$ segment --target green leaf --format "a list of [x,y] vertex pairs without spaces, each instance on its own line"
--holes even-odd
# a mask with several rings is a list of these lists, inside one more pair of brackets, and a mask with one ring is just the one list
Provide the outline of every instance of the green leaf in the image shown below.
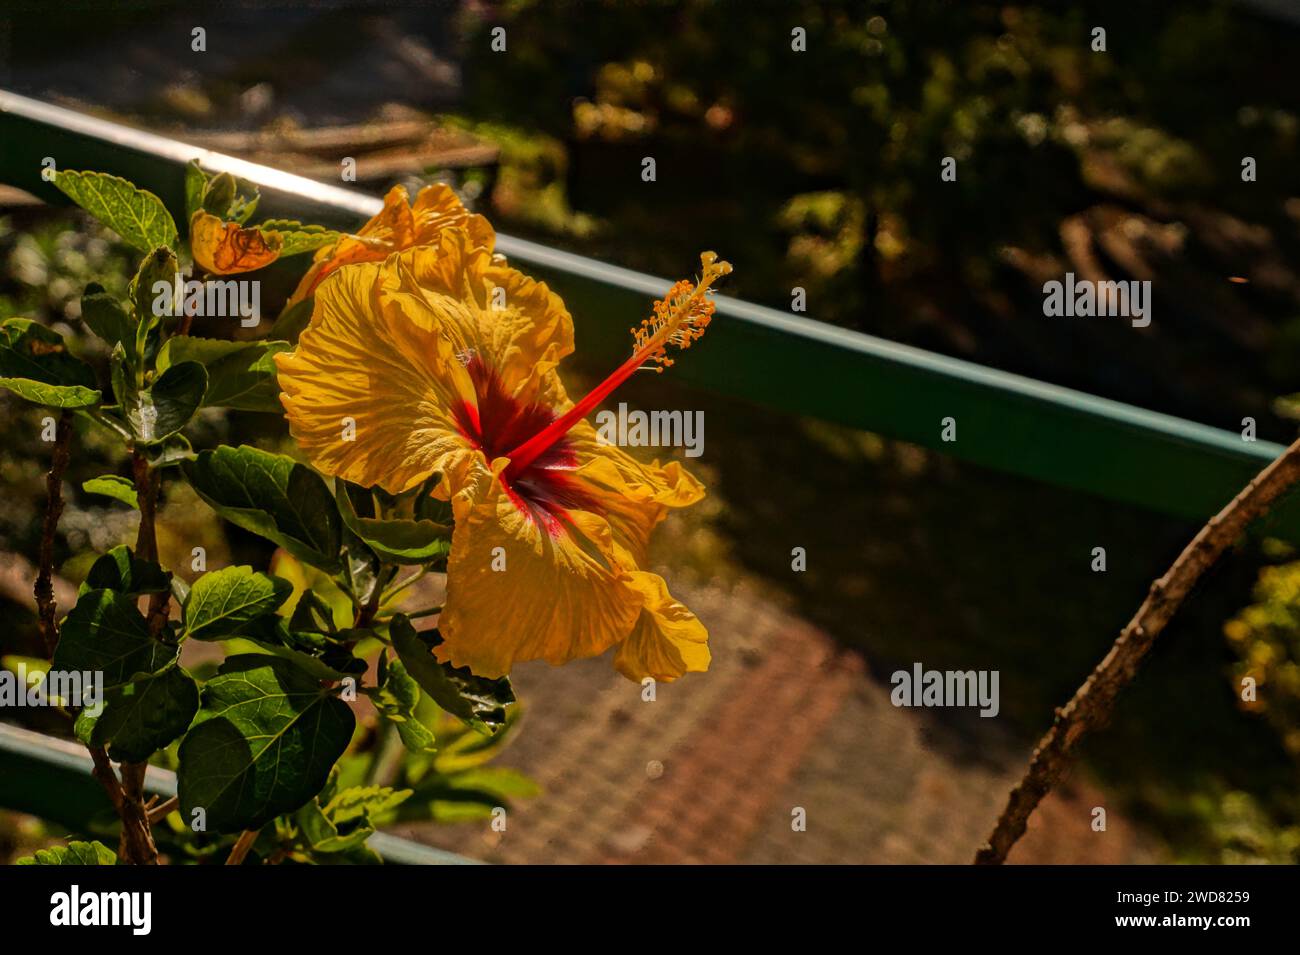
[[385,567],[374,552],[349,529],[343,525],[342,532],[344,557],[342,578],[345,589],[351,596],[356,605],[366,605],[396,576],[397,567]]
[[364,673],[367,668],[366,662],[348,654],[347,658],[339,660],[316,655],[293,644],[294,635],[289,633],[281,618],[268,618],[271,622],[273,631],[258,637],[236,638],[228,647],[241,653],[255,654],[260,653],[284,660],[318,680],[332,682],[338,681],[350,675],[357,677]]
[[93,369],[67,352],[62,336],[39,324],[26,319],[12,318],[0,323],[0,386],[32,402],[58,408],[82,408],[97,405],[101,397]]
[[162,201],[152,193],[139,189],[126,180],[105,173],[64,170],[57,173],[55,185],[78,205],[121,236],[125,242],[141,252],[148,253],[159,247],[173,244],[177,235],[176,225]]
[[98,336],[112,346],[122,342],[129,350],[135,340],[136,324],[120,300],[108,293],[100,285],[92,283],[86,287],[81,302],[82,321]]
[[381,821],[412,794],[410,789],[396,790],[390,787],[373,785],[369,786],[353,786],[340,791],[330,798],[323,808],[325,814],[331,821],[340,826],[360,820]]
[[195,808],[205,809],[209,830],[224,833],[258,828],[281,813],[297,810],[324,787],[332,767],[350,742],[355,723],[351,709],[316,679],[283,659],[257,654],[229,657],[204,687],[198,720],[181,743],[179,754],[179,795],[183,817],[190,818]]
[[201,205],[204,211],[221,219],[229,219],[229,213],[238,191],[238,184],[234,176],[228,172],[221,172],[210,178],[207,182],[201,198]]
[[386,662],[387,657],[381,656],[379,686],[362,690],[370,698],[380,715],[394,724],[402,742],[408,750],[418,753],[432,753],[436,751],[434,733],[415,715],[420,699],[420,686],[410,675],[400,660]]
[[95,560],[79,590],[79,595],[95,590],[105,589],[128,595],[164,593],[170,589],[170,576],[157,563],[136,557],[130,548],[124,545],[119,545],[101,555]]
[[227,217],[242,226],[246,225],[247,221],[258,207],[260,200],[260,193],[257,187],[240,180],[251,189],[253,193],[249,198],[238,194],[228,210]]
[[233,566],[207,573],[193,583],[182,612],[183,635],[201,640],[215,640],[238,635],[248,635],[253,622],[275,612],[292,593],[292,586],[287,580],[254,571],[250,566]]
[[481,766],[453,774],[446,779],[451,789],[462,791],[473,791],[483,795],[499,804],[510,799],[529,798],[540,794],[541,788],[535,780],[518,770],[501,766]]
[[420,686],[439,706],[483,732],[490,734],[497,732],[506,722],[506,707],[516,700],[508,678],[489,679],[476,676],[466,668],[457,668],[437,660],[431,651],[442,641],[436,630],[417,632],[404,614],[396,614],[391,621],[389,631],[393,646],[403,663]]
[[331,492],[322,479],[312,470],[286,456],[268,453],[248,446],[218,448],[201,452],[195,460],[183,463],[184,472],[197,493],[224,518],[241,527],[279,544],[300,560],[333,572],[340,566],[341,523]]
[[173,365],[163,371],[150,387],[141,392],[129,388],[126,402],[123,408],[128,424],[136,438],[145,443],[157,442],[178,431],[188,424],[201,405],[207,386],[207,373],[201,364],[191,361]]
[[137,492],[131,480],[118,475],[104,475],[84,481],[81,488],[88,493],[109,497],[127,504],[133,508],[138,509],[139,505]]
[[163,370],[177,362],[197,361],[207,369],[208,385],[203,405],[282,414],[273,355],[293,349],[287,341],[260,341],[241,342],[184,336],[177,336],[168,340],[158,356],[158,369]]
[[18,859],[17,865],[71,865],[75,866],[96,865],[116,865],[117,858],[114,852],[98,841],[72,841],[66,846],[57,846],[46,849],[37,850],[33,856]]
[[182,434],[177,433],[168,436],[160,442],[147,446],[143,450],[147,460],[152,468],[161,468],[178,465],[184,461],[194,458],[191,442]]
[[312,314],[314,303],[314,296],[308,297],[284,309],[273,324],[268,334],[269,339],[288,341],[291,345],[296,344],[302,331],[308,326]]
[[300,596],[291,615],[289,626],[291,630],[334,635],[338,631],[333,618],[333,610],[327,601],[313,590],[306,590]]
[[489,817],[493,808],[509,804],[513,799],[530,798],[539,794],[540,788],[536,782],[519,771],[505,767],[488,767],[484,766],[449,774],[431,773],[416,785],[412,796],[398,811],[395,821],[403,823],[431,820],[443,823],[460,822]]
[[318,797],[305,806],[294,816],[303,837],[313,851],[329,854],[348,851],[362,844],[374,833],[376,822],[383,819],[412,794],[410,790],[395,790],[389,787],[369,786],[345,789],[322,806]]
[[179,666],[170,666],[160,673],[132,681],[120,687],[106,691],[102,711],[97,714],[85,708],[78,717],[77,734],[82,741],[94,746],[107,746],[109,757],[116,761],[143,762],[184,734],[199,708],[199,693],[196,681]]
[[395,519],[383,520],[373,518],[373,501],[366,489],[339,479],[334,486],[339,512],[346,526],[372,549],[382,560],[402,564],[422,564],[449,553],[452,527],[426,520]]
[[375,831],[373,827],[364,823],[353,825],[342,832],[326,815],[318,800],[314,799],[294,814],[294,821],[299,828],[301,837],[312,852],[327,854],[346,852],[360,847]]
[[63,409],[74,409],[91,407],[99,403],[101,395],[100,391],[72,386],[54,386],[28,380],[11,378],[0,376],[0,388],[7,389],[19,397],[36,404]]
[[201,206],[208,179],[207,175],[201,168],[197,160],[192,160],[186,165],[185,186],[185,218],[187,223],[192,216]]
[[273,219],[262,223],[256,227],[264,233],[275,233],[281,237],[282,244],[280,253],[281,257],[299,254],[317,249],[337,242],[341,237],[340,233],[318,225],[306,225],[295,220]]
[[106,690],[127,683],[136,675],[156,673],[176,658],[177,650],[151,638],[145,618],[137,608],[135,597],[104,589],[95,589],[82,594],[63,622],[59,641],[52,663],[52,669],[68,671],[102,671]]

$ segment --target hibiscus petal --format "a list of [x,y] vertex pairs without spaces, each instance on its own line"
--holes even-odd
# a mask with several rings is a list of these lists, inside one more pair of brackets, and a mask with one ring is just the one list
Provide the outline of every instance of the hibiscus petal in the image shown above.
[[495,233],[484,217],[472,214],[463,206],[453,190],[443,183],[422,188],[414,205],[410,205],[406,189],[400,185],[393,186],[385,196],[383,209],[354,234],[345,236],[333,245],[320,249],[287,304],[291,305],[311,295],[330,274],[349,264],[383,260],[393,253],[417,246],[435,243],[442,232],[455,228],[463,229],[470,237],[472,243],[491,252],[495,244]]
[[452,408],[475,399],[473,386],[440,322],[430,314],[408,315],[398,309],[381,307],[378,293],[385,265],[364,262],[339,271],[317,291],[312,324],[303,332],[296,351],[277,355],[278,378],[291,431],[306,455],[319,470],[365,486],[378,485],[397,494],[441,471],[448,480],[463,470],[473,451],[453,420]]
[[475,468],[473,482],[452,499],[456,525],[448,568],[447,600],[438,625],[444,641],[435,651],[440,659],[488,678],[506,674],[515,662],[542,659],[554,665],[598,655],[625,638],[640,614],[645,598],[632,584],[633,575],[620,563],[607,521],[591,511],[567,511],[562,522],[543,512],[532,512],[507,490],[500,477],[509,460],[498,457],[491,469]]
[[644,608],[631,634],[615,654],[614,665],[618,671],[631,679],[639,681],[648,676],[658,681],[671,681],[688,672],[702,672],[708,669],[711,657],[707,642],[707,630],[688,608],[671,596],[661,576],[646,572],[638,572],[631,575],[631,584],[644,598]]
[[422,188],[411,208],[413,219],[414,245],[432,244],[443,231],[454,228],[461,228],[469,235],[474,246],[492,252],[495,247],[495,232],[485,217],[470,213],[450,186],[440,183]]
[[[441,495],[447,498],[462,486],[463,452],[474,447],[466,436],[464,409],[477,409],[481,396],[467,368],[474,357],[520,405],[538,401],[548,406],[566,400],[554,366],[573,349],[572,321],[559,298],[541,284],[497,263],[465,233],[456,228],[441,234],[437,246],[423,246],[392,255],[383,263],[356,263],[340,270],[318,288],[312,319],[295,352],[277,356],[280,383],[293,434],[313,463],[321,470],[367,486],[377,484],[396,494],[441,470],[445,478]],[[504,288],[508,307],[496,311],[491,289]],[[349,417],[355,424],[355,440],[348,441],[342,426]]]
[[651,531],[666,515],[667,509],[689,506],[703,499],[705,492],[704,486],[677,462],[643,464],[617,446],[601,443],[597,430],[584,420],[570,431],[567,438],[582,464],[574,474],[578,484],[589,494],[600,499],[620,545],[629,549],[636,562],[644,561]]
[[494,260],[489,250],[476,246],[473,238],[459,228],[442,232],[434,245],[402,252],[387,273],[382,295],[385,304],[412,313],[424,311],[440,314],[457,352],[466,364],[474,356],[494,372],[506,393],[519,401],[543,400],[552,406],[568,400],[553,368],[574,349],[573,322],[562,301],[546,285]]

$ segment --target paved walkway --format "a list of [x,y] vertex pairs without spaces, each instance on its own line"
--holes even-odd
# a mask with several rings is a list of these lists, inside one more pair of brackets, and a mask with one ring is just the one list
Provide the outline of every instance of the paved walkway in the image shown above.
[[[400,830],[435,845],[493,862],[594,863],[967,863],[986,834],[1027,754],[992,721],[964,710],[959,716],[893,707],[887,686],[868,676],[858,655],[840,650],[830,638],[743,588],[731,593],[677,587],[673,590],[710,625],[714,662],[710,673],[659,686],[655,702],[642,701],[640,687],[615,674],[604,659],[553,669],[543,664],[520,667],[514,677],[526,714],[515,742],[498,760],[534,776],[544,793],[512,807],[506,833],[492,832],[486,822]],[[1074,863],[1156,861],[1156,849],[1113,810],[1106,833],[1090,831],[1091,808],[1105,803],[1104,794],[1077,780],[1044,803],[1012,861]],[[804,832],[791,825],[798,808],[807,816]]]

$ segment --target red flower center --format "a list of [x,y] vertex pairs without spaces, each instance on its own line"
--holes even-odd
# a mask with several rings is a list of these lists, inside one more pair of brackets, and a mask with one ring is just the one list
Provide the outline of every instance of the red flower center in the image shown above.
[[477,406],[464,403],[454,411],[460,429],[490,460],[504,456],[511,460],[500,477],[519,510],[542,521],[556,535],[569,509],[597,510],[599,502],[570,476],[579,464],[568,436],[573,427],[642,367],[660,371],[674,363],[665,353],[668,346],[685,349],[702,336],[714,313],[714,304],[707,298],[712,282],[732,271],[729,263],[719,261],[713,252],[701,254],[703,273],[700,282],[678,281],[663,299],[655,301],[651,317],[632,330],[635,346],[630,357],[561,416],[541,403],[522,404],[507,393],[494,369],[488,368],[476,354],[466,366],[476,389]]
[[[452,410],[462,434],[484,453],[489,461],[506,455],[527,439],[551,426],[559,418],[551,407],[540,402],[522,403],[506,391],[497,372],[475,354],[466,367],[476,391],[476,403],[462,402]],[[511,498],[523,513],[538,520],[553,533],[557,532],[569,509],[598,510],[598,503],[571,475],[579,464],[576,452],[567,438],[561,437],[525,466],[517,468],[513,465],[502,475],[503,484]]]

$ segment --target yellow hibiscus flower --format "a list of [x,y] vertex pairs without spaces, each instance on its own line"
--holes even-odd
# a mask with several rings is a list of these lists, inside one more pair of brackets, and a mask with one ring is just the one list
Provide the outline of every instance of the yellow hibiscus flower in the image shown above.
[[[572,321],[561,300],[545,287],[502,263],[469,232],[457,227],[443,231],[432,244],[341,269],[318,288],[311,322],[294,352],[276,355],[284,405],[293,435],[318,470],[337,477],[398,494],[438,474],[437,496],[451,502],[455,519],[437,656],[488,678],[503,675],[518,661],[543,659],[553,664],[598,655],[616,645],[615,667],[632,679],[670,680],[708,667],[706,629],[688,609],[670,595],[662,578],[642,569],[651,531],[669,509],[700,501],[705,489],[677,463],[643,465],[618,448],[602,444],[586,416],[639,368],[668,366],[667,346],[686,347],[702,334],[713,313],[709,287],[731,267],[708,252],[699,283],[678,282],[636,333],[633,355],[608,378],[577,403],[570,400],[555,368],[573,349]],[[345,418],[355,423],[354,440],[343,440]]]
[[495,244],[495,232],[483,216],[469,213],[449,186],[441,183],[421,188],[413,205],[409,203],[407,190],[401,185],[394,186],[385,196],[383,209],[356,233],[344,236],[339,242],[318,250],[309,269],[286,304],[290,306],[312,294],[325,278],[341,267],[353,263],[382,261],[394,252],[434,242],[442,231],[449,228],[462,228],[477,246],[492,252]]

